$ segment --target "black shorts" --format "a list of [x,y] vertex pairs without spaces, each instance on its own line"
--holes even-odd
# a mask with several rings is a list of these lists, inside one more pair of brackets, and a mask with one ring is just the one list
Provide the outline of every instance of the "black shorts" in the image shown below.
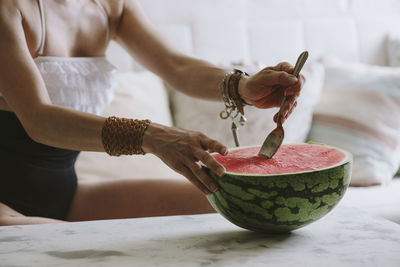
[[77,178],[74,167],[79,151],[67,150],[48,146],[35,142],[29,137],[14,113],[0,110],[0,201],[15,210],[27,216],[37,216],[65,220],[68,214],[71,203],[77,187]]

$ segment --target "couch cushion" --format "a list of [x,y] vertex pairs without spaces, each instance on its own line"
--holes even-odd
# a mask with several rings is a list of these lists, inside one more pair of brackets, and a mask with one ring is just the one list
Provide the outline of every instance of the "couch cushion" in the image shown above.
[[308,139],[344,148],[353,153],[354,159],[353,174],[351,184],[360,186],[385,183],[389,183],[398,168],[400,163],[400,116],[400,68],[373,66],[355,63],[349,63],[338,60],[327,60],[326,65],[326,77],[324,89],[319,103],[316,107],[312,127]]

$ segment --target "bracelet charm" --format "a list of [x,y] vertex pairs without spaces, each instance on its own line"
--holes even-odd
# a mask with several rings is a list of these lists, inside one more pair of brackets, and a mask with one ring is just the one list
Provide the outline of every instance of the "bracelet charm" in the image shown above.
[[248,74],[237,69],[233,69],[235,71],[225,74],[223,79],[220,84],[219,87],[221,93],[225,108],[221,111],[219,115],[221,119],[226,119],[230,117],[232,121],[232,125],[231,128],[235,143],[236,146],[239,146],[238,128],[237,125],[244,126],[247,120],[244,115],[244,107],[246,104],[241,98],[238,92],[239,83],[240,79],[244,76],[249,76]]

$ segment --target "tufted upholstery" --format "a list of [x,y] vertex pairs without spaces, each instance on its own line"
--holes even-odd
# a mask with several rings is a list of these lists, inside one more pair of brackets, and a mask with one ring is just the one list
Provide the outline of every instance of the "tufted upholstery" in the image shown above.
[[[396,0],[199,0],[139,0],[146,14],[161,33],[183,52],[218,63],[232,61],[250,62],[257,60],[271,65],[283,60],[293,62],[301,51],[306,49],[310,51],[313,58],[317,58],[324,54],[334,55],[346,60],[381,65],[387,65],[388,61],[384,49],[388,32],[400,34],[400,1]],[[108,57],[121,70],[138,70],[141,68],[129,58],[121,48],[114,43],[107,52]]]

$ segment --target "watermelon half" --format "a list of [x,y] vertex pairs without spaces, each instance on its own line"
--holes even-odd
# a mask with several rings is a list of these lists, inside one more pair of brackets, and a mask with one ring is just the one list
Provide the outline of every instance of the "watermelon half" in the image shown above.
[[212,154],[227,170],[226,174],[222,177],[218,176],[209,169],[205,167],[208,173],[219,186],[219,190],[206,196],[214,209],[231,222],[245,229],[260,232],[285,232],[297,229],[313,222],[325,215],[338,203],[343,196],[349,184],[351,176],[352,156],[349,152],[330,146],[319,144],[287,144],[281,146],[272,160],[258,155],[259,147],[245,147],[231,149],[226,157],[218,154]]

